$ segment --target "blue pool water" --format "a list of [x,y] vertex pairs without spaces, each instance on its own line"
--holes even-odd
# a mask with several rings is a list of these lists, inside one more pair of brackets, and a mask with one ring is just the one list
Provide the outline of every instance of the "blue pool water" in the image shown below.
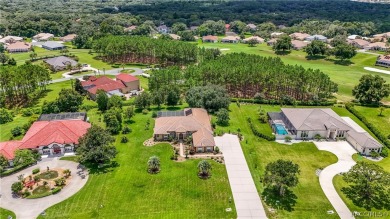
[[287,135],[288,133],[286,129],[285,129],[283,125],[279,124],[274,124],[275,130],[278,135]]

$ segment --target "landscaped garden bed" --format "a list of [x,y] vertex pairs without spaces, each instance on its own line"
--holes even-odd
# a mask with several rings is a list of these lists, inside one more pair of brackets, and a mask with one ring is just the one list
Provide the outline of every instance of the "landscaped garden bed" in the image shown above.
[[46,170],[36,169],[32,170],[32,174],[26,177],[25,178],[23,174],[18,176],[19,181],[14,183],[11,188],[14,193],[24,198],[31,199],[40,198],[54,194],[60,192],[62,188],[68,184],[72,178],[70,170],[66,169],[62,169],[58,168],[49,170],[49,166]]

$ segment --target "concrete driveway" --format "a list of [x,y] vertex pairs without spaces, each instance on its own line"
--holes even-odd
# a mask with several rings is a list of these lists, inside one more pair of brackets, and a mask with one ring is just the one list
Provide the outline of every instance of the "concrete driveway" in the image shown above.
[[344,141],[339,142],[314,142],[318,149],[321,150],[328,151],[336,155],[338,159],[338,162],[327,167],[322,170],[319,176],[320,185],[326,196],[331,203],[334,208],[341,219],[350,219],[354,218],[351,212],[338,194],[333,184],[333,179],[337,174],[347,172],[357,163],[351,158],[353,154],[358,153],[348,142]]
[[[58,160],[58,158],[50,158],[45,161],[39,162],[38,164],[28,168],[22,171],[1,179],[1,184],[0,191],[1,195],[0,200],[0,207],[13,211],[16,215],[16,219],[28,219],[37,218],[41,212],[53,205],[54,205],[70,197],[76,193],[85,185],[88,180],[88,173],[85,169],[85,172],[78,168],[78,163],[70,161]],[[52,169],[53,168],[71,169],[72,178],[71,182],[67,185],[57,194],[37,199],[24,199],[13,196],[11,190],[11,184],[17,181],[17,176],[21,174],[27,176],[31,174],[32,170],[39,167],[41,170],[45,170],[47,166]],[[81,175],[85,175],[84,179]]]
[[265,212],[264,208],[261,201],[256,188],[245,158],[238,138],[236,135],[229,134],[225,134],[220,137],[215,137],[216,145],[220,148],[223,153],[226,167],[230,184],[232,191],[235,204],[237,212],[237,217],[241,219],[246,218],[250,218],[263,219],[267,218]]

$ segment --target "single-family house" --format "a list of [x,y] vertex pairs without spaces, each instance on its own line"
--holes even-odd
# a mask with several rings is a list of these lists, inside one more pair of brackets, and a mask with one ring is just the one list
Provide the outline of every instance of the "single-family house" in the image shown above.
[[229,32],[230,30],[231,25],[229,24],[225,24],[225,32]]
[[236,36],[227,36],[223,38],[222,37],[221,42],[226,43],[238,43],[240,39],[240,37]]
[[379,55],[377,59],[375,65],[389,68],[390,66],[390,55]]
[[257,30],[257,26],[255,24],[251,23],[249,24],[246,25],[246,26],[249,30],[256,31]]
[[131,92],[133,93],[137,92],[141,90],[140,83],[139,79],[136,77],[129,74],[123,73],[119,73],[121,74],[116,75],[116,81],[118,81],[122,82],[125,86],[125,87],[121,89],[122,94],[123,93],[127,93]]
[[69,34],[65,36],[60,39],[64,42],[70,42],[76,38],[78,36],[75,34]]
[[347,38],[347,39],[352,40],[358,39],[361,38],[359,35],[349,35]]
[[260,43],[259,44],[264,42],[264,39],[258,36],[253,36],[246,38],[242,40],[243,43],[247,43],[252,40],[254,40],[258,42],[256,43]]
[[294,50],[300,50],[306,47],[309,43],[309,42],[297,40],[292,40],[291,42]]
[[50,59],[45,59],[44,62],[49,66],[52,71],[59,71],[67,69],[68,66],[72,66],[70,67],[73,68],[77,66],[77,61],[74,60],[65,56],[57,56],[59,57],[48,58]]
[[55,35],[48,33],[40,33],[38,34],[34,36],[33,35],[33,40],[40,41],[47,41],[55,37],[53,36]]
[[175,34],[169,34],[170,37],[174,40],[180,40],[181,38],[179,35]]
[[326,39],[328,38],[322,35],[311,35],[313,36],[309,36],[305,38],[305,40],[310,41],[318,40],[320,41],[327,42],[328,39]]
[[384,33],[373,35],[374,38],[384,38],[389,39],[390,37],[390,32],[385,32],[387,33]]
[[306,38],[310,36],[311,35],[304,33],[297,32],[293,33],[289,35],[292,39],[296,40],[300,40],[302,41],[306,39]]
[[203,42],[210,42],[214,43],[218,42],[218,36],[208,35],[207,36],[203,36],[202,39]]
[[22,52],[29,52],[31,49],[32,45],[30,43],[18,41],[17,42],[10,44],[9,43],[6,47],[6,49],[9,53]]
[[350,40],[349,43],[355,47],[361,49],[362,49],[366,46],[370,44],[371,43],[363,39],[353,39],[355,40]]
[[42,44],[42,48],[44,48],[48,50],[60,50],[65,48],[66,47],[62,44],[54,41],[46,41],[46,42]]
[[23,41],[23,37],[13,36],[6,36],[0,39],[0,43],[5,44],[11,44],[16,42]]
[[26,149],[35,150],[44,155],[53,155],[60,156],[65,154],[74,152],[77,147],[79,142],[79,138],[83,136],[92,125],[86,121],[86,116],[82,117],[78,116],[75,117],[71,114],[75,114],[79,115],[81,113],[66,113],[64,114],[51,114],[41,115],[42,118],[50,117],[50,120],[40,119],[33,123],[25,135],[22,140],[2,142],[0,144],[0,154],[7,158],[9,161],[10,166],[13,166],[14,152],[19,149]]
[[268,40],[267,43],[268,46],[272,46],[276,43],[277,39],[275,38]]
[[271,34],[271,38],[278,38],[286,33],[280,32],[274,32],[272,33]]
[[234,32],[228,31],[230,32],[225,32],[225,36],[237,36],[239,35]]
[[136,29],[138,27],[136,25],[132,25],[126,28],[124,28],[124,31],[129,32],[130,32]]
[[158,112],[157,117],[155,121],[154,134],[154,139],[157,141],[165,141],[173,139],[182,140],[186,139],[191,137],[192,141],[191,147],[198,153],[209,152],[213,152],[215,147],[215,143],[214,139],[213,132],[211,125],[211,118],[205,109],[197,108],[191,108],[180,111],[164,111]]
[[345,139],[358,151],[363,154],[368,155],[373,151],[380,153],[383,146],[368,133],[360,130],[356,130],[345,120],[338,115],[330,108],[282,108],[280,112],[269,112],[268,115],[270,124],[277,140],[281,140],[288,136],[297,140],[304,140],[313,139],[317,135],[321,136],[322,138],[334,140],[339,139]]
[[385,42],[374,42],[376,43],[371,43],[365,46],[364,47],[365,50],[375,50],[384,51],[388,49],[390,47],[388,46],[387,46]]
[[170,28],[165,25],[161,25],[157,27],[157,31],[162,34],[166,34],[170,33]]

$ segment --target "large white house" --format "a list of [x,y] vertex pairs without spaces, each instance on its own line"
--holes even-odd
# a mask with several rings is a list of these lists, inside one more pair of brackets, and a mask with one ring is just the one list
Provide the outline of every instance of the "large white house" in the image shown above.
[[323,138],[332,140],[341,139],[345,139],[358,151],[363,154],[368,155],[373,151],[380,153],[383,146],[367,132],[361,129],[358,129],[350,124],[346,118],[342,118],[331,109],[327,108],[282,108],[280,112],[268,112],[269,121],[277,140],[285,139],[286,136],[289,136],[293,139],[300,140],[306,140],[315,138],[316,135],[320,135]]

